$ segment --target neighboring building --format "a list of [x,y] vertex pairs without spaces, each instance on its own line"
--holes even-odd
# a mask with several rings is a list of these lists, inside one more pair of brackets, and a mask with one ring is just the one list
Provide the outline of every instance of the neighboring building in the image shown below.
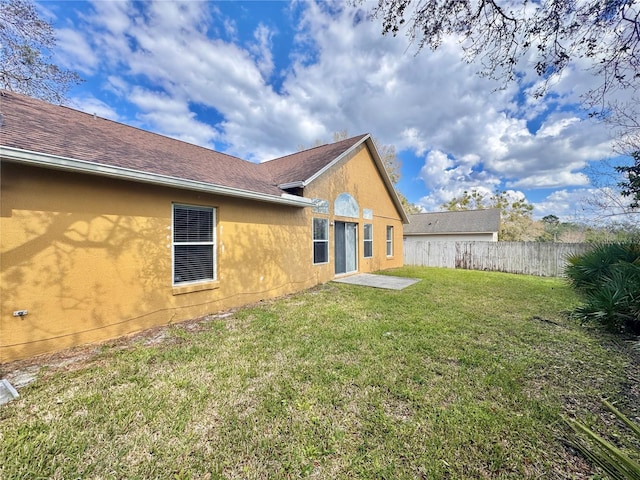
[[369,134],[363,135],[258,164],[70,109],[4,91],[0,97],[0,363],[83,344],[110,339],[151,327],[177,322],[308,288],[345,274],[401,267],[403,260],[402,225],[408,221]]
[[497,241],[500,223],[500,209],[484,209],[482,210],[450,211],[409,215],[409,224],[404,226],[403,238],[405,244],[421,241]]

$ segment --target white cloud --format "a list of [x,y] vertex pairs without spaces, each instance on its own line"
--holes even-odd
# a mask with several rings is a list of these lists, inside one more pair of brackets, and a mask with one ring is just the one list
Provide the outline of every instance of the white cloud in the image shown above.
[[570,126],[575,124],[581,120],[575,117],[570,117],[568,118],[562,118],[555,122],[551,123],[546,122],[542,126],[537,133],[537,137],[541,138],[550,137],[554,137],[558,136],[564,132]]
[[120,121],[121,120],[117,112],[103,101],[92,96],[75,97],[69,104],[71,107],[90,114],[94,114],[100,117],[116,121]]
[[272,38],[273,33],[267,26],[260,24],[254,33],[255,43],[250,46],[250,50],[253,54],[258,68],[266,80],[272,73],[274,68],[273,56],[271,51],[272,45],[271,36]]
[[90,38],[93,46],[102,61],[104,66],[111,70],[125,64],[130,54],[129,42],[131,38],[129,32],[133,25],[138,19],[134,9],[129,1],[109,2],[94,0],[92,4],[94,11],[93,15],[85,16],[84,20],[90,23],[89,29],[86,36]]
[[587,201],[598,193],[596,189],[583,188],[571,190],[565,189],[558,190],[552,193],[541,201],[534,203],[535,218],[541,218],[547,215],[556,215],[562,222],[581,221],[586,220],[591,217],[588,207]]
[[589,185],[589,181],[588,177],[582,173],[578,172],[561,171],[559,172],[551,172],[546,174],[534,175],[529,175],[525,178],[517,180],[504,182],[507,187],[522,188],[551,188],[563,186]]
[[491,195],[500,183],[500,179],[483,171],[474,170],[477,160],[477,156],[469,155],[457,160],[440,151],[431,150],[425,158],[425,162],[421,169],[419,176],[431,194],[421,197],[418,204],[426,210],[439,210],[441,205],[456,197],[461,196],[465,191],[469,192],[474,190],[486,196]]
[[109,75],[103,85],[103,88],[119,96],[126,96],[129,90],[129,86],[127,82],[121,77],[114,75]]
[[[583,119],[568,107],[578,100],[575,84],[589,86],[594,82],[581,65],[567,71],[549,86],[553,95],[534,102],[531,97],[516,98],[517,86],[493,92],[499,84],[475,74],[479,66],[462,62],[460,46],[447,38],[437,51],[416,53],[403,37],[382,37],[380,24],[362,19],[362,13],[339,2],[294,2],[300,21],[290,53],[291,64],[277,73],[273,39],[278,32],[261,21],[251,32],[242,32],[243,23],[223,16],[220,9],[205,2],[162,2],[142,3],[97,1],[93,3],[94,14],[85,17],[88,30],[79,33],[78,57],[87,68],[111,72],[103,82],[108,91],[138,108],[145,127],[202,145],[224,145],[229,153],[253,160],[263,160],[292,152],[301,144],[311,145],[316,140],[330,140],[332,132],[347,129],[351,135],[369,132],[384,144],[394,144],[398,152],[409,151],[425,161],[419,174],[424,186],[423,207],[437,205],[471,188],[561,188],[587,185],[580,172],[587,163],[608,156],[611,146],[607,131],[594,122]],[[193,104],[218,112],[220,116],[208,124],[193,112]],[[276,75],[284,75],[281,87],[276,90],[269,81]],[[238,40],[244,33],[254,39],[243,45]],[[99,58],[99,66],[90,62]]]
[[58,51],[58,56],[65,67],[78,71],[84,74],[90,75],[98,64],[98,58],[88,42],[82,34],[78,31],[65,28],[56,31]]
[[215,148],[214,140],[218,139],[220,135],[213,127],[197,120],[195,114],[190,111],[188,102],[176,98],[172,98],[164,94],[138,88],[134,88],[130,94],[130,100],[142,110],[138,117],[145,122],[155,125],[166,134],[184,141],[208,147]]

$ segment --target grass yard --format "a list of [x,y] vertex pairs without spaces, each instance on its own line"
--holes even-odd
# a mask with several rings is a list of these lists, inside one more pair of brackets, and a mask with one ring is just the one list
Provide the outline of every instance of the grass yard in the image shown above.
[[[639,415],[638,407],[625,396],[638,390],[628,380],[638,373],[638,360],[624,342],[577,325],[564,314],[576,304],[576,298],[562,280],[494,273],[422,268],[405,268],[388,273],[419,278],[423,281],[400,292],[331,283],[295,295],[239,310],[228,317],[189,322],[90,349],[91,354],[71,365],[41,369],[37,381],[21,390],[21,398],[0,408],[0,478],[169,478],[173,479],[354,478],[386,479],[547,478],[593,478],[589,465],[563,445],[561,413],[597,426],[604,414],[598,400],[607,396],[631,417]],[[618,440],[632,454],[636,445],[624,438]],[[21,365],[4,365],[4,373]]]

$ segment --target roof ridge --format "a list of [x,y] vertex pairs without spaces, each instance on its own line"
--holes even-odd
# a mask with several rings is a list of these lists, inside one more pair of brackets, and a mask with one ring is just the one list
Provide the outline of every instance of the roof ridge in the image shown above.
[[411,222],[405,229],[404,233],[408,235],[439,234],[450,233],[468,233],[491,232],[498,231],[500,223],[500,208],[483,208],[485,209],[463,210],[432,212],[425,212],[409,215]]

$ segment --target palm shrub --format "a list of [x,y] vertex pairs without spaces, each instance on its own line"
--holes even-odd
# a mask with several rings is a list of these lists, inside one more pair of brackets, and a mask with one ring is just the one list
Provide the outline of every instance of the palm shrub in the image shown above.
[[574,311],[574,315],[585,321],[594,321],[613,331],[627,330],[636,333],[640,333],[640,245],[636,243],[599,244],[585,254],[569,256],[565,273],[572,287],[582,296],[584,303]]

